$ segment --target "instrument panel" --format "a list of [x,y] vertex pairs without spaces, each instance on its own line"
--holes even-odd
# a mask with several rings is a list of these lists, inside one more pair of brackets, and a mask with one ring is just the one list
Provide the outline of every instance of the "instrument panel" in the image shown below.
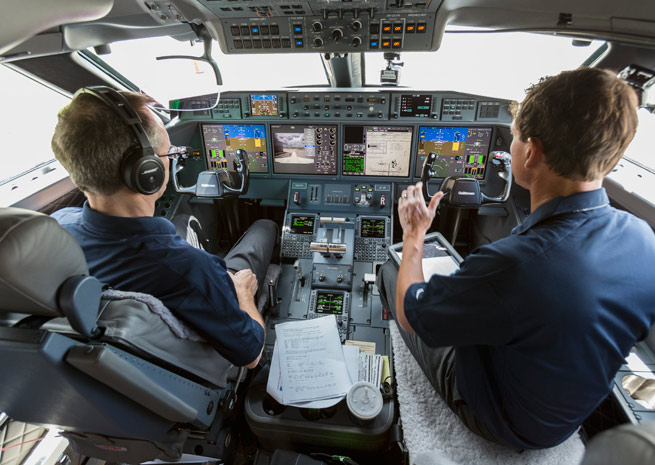
[[[182,124],[197,123],[206,170],[233,170],[235,149],[243,149],[248,152],[250,173],[255,177],[318,178],[338,180],[372,179],[406,181],[419,180],[424,159],[431,151],[437,154],[436,177],[461,176],[474,178],[484,183],[487,176],[488,154],[494,150],[508,150],[511,137],[507,128],[511,122],[510,101],[450,92],[420,91],[369,91],[348,89],[342,92],[298,90],[254,92],[223,92],[215,108],[180,112],[176,114]],[[206,95],[177,101],[179,108],[203,107],[202,102]],[[333,196],[331,203],[340,203],[344,196]],[[317,200],[318,189],[307,201]],[[351,193],[348,203],[359,195]]]

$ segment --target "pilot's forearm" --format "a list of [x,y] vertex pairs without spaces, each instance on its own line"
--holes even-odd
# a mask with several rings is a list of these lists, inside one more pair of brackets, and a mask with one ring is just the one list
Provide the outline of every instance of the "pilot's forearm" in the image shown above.
[[264,328],[264,322],[262,316],[259,312],[255,304],[253,295],[249,295],[246,291],[241,293],[237,292],[237,297],[240,308],[246,312],[250,317],[258,323]]
[[407,332],[415,332],[405,316],[404,303],[405,295],[409,287],[413,284],[419,282],[424,282],[424,278],[422,268],[422,253],[425,234],[420,232],[417,232],[403,235],[403,247],[401,264],[399,268],[396,293],[396,316],[398,324]]

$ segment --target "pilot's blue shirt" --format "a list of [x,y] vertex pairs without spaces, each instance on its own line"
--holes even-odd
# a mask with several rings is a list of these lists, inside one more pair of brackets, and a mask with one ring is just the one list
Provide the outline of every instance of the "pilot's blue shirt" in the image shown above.
[[116,289],[150,294],[158,298],[172,311],[201,334],[227,359],[235,365],[244,366],[254,361],[261,351],[264,341],[264,329],[239,307],[233,282],[227,273],[223,259],[193,247],[176,234],[174,225],[168,219],[153,217],[125,218],[106,215],[93,210],[85,203],[84,208],[65,208],[51,215],[76,238],[84,252],[92,275]]
[[655,233],[645,222],[627,213],[610,207],[605,189],[556,198],[538,208],[506,238],[481,247],[468,256],[453,276],[433,276],[428,283],[414,284],[407,291],[404,302],[407,319],[423,341],[430,346],[456,346],[455,364],[457,386],[461,395],[477,416],[499,436],[519,448],[536,448],[553,446],[568,438],[608,394],[614,376],[635,342],[646,337],[655,319]]

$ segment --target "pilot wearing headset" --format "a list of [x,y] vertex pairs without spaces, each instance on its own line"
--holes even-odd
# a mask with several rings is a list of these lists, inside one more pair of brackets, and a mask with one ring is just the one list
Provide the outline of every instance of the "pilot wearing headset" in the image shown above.
[[634,343],[645,338],[655,320],[655,234],[648,224],[628,213],[611,207],[602,183],[627,148],[637,129],[637,97],[632,89],[607,70],[582,68],[545,79],[530,89],[515,115],[512,127],[512,167],[516,182],[530,191],[531,214],[505,238],[474,250],[451,276],[434,275],[425,283],[421,265],[423,243],[443,194],[436,194],[426,208],[420,183],[402,191],[397,211],[403,230],[403,256],[397,273],[392,262],[383,265],[378,281],[384,306],[392,311],[406,343],[438,394],[471,431],[489,440],[518,450],[552,447],[566,440],[609,394],[614,377]]
[[262,219],[254,223],[224,259],[193,247],[176,234],[175,227],[167,218],[153,217],[156,200],[164,193],[169,177],[169,156],[175,152],[162,122],[147,106],[156,102],[146,95],[128,92],[118,92],[108,87],[92,87],[79,90],[69,105],[60,111],[52,143],[53,152],[87,200],[82,208],[65,208],[51,215],[77,239],[85,254],[91,274],[116,289],[150,294],[159,299],[174,313],[197,331],[227,359],[237,366],[255,367],[260,359],[264,342],[264,324],[255,304],[254,297],[265,276],[278,235],[277,224]]

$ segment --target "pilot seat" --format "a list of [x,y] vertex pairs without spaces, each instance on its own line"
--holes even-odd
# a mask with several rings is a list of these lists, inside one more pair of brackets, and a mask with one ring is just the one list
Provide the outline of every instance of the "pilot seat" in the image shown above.
[[138,463],[154,459],[176,461],[184,453],[228,460],[234,449],[232,425],[237,403],[236,391],[245,370],[233,366],[214,349],[178,320],[158,301],[151,296],[103,290],[103,285],[89,273],[83,252],[73,237],[49,216],[31,211],[13,208],[1,208],[0,213],[0,378],[0,411],[19,421],[57,427],[79,454],[119,463]]

